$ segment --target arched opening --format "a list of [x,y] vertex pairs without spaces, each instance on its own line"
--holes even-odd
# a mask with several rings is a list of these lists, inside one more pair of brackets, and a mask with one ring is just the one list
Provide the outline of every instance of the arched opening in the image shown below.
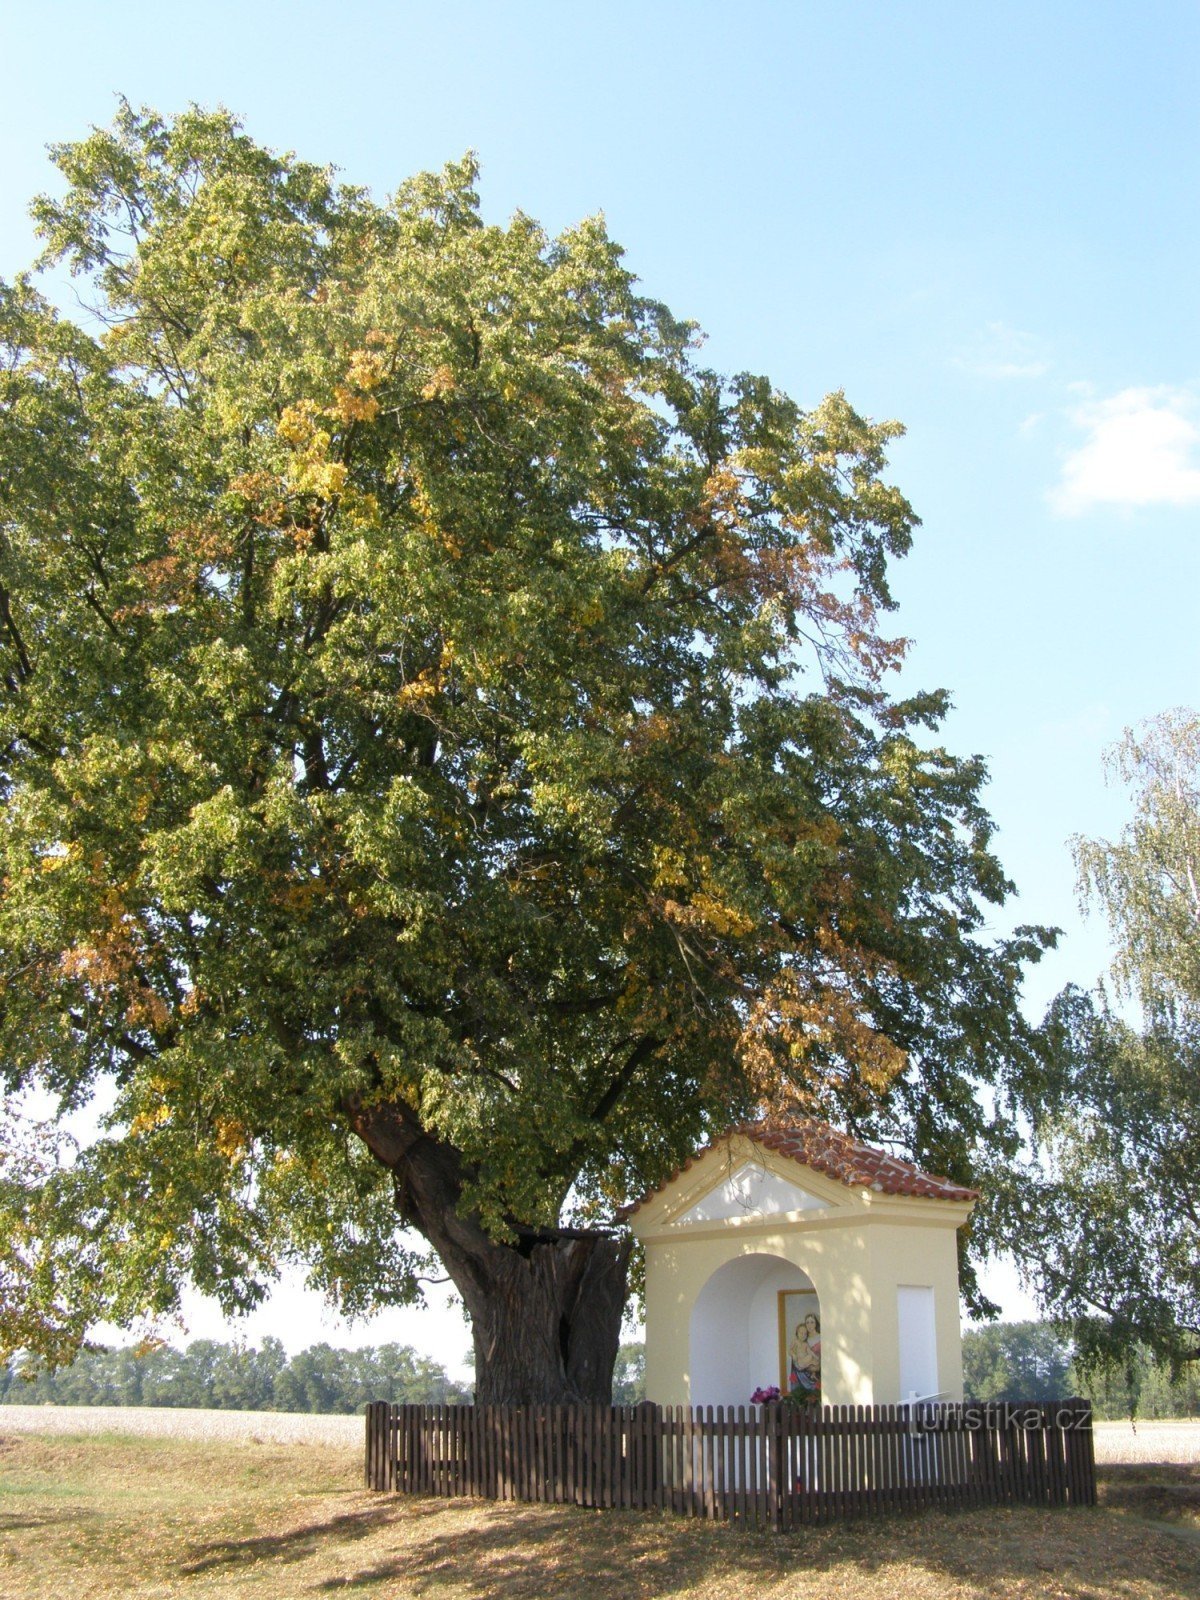
[[[755,1253],[742,1256],[718,1268],[703,1286],[692,1308],[689,1333],[689,1388],[691,1405],[746,1405],[757,1388],[786,1383],[787,1373],[781,1374],[781,1324],[785,1330],[782,1361],[787,1368],[789,1347],[795,1340],[795,1329],[788,1323],[804,1320],[804,1313],[820,1314],[813,1283],[802,1270],[776,1255]],[[800,1340],[799,1363],[805,1371],[815,1366]]]

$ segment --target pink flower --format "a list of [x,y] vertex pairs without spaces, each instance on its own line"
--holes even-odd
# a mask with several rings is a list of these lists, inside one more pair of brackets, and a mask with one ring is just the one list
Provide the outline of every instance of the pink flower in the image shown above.
[[751,1396],[751,1403],[757,1405],[779,1400],[781,1396],[781,1392],[778,1386],[771,1385],[757,1388]]

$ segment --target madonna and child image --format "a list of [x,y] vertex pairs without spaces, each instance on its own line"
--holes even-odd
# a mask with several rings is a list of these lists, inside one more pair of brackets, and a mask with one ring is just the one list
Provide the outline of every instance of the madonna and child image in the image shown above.
[[816,1294],[811,1291],[779,1291],[780,1387],[784,1394],[796,1394],[798,1398],[815,1401],[820,1398],[821,1344],[819,1306]]

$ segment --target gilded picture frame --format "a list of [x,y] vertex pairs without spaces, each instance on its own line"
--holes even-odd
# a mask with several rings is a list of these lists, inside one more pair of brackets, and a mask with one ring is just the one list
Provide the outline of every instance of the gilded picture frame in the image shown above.
[[819,1401],[821,1390],[821,1347],[819,1298],[814,1290],[780,1290],[777,1295],[778,1309],[779,1389],[785,1395],[799,1388],[804,1398]]

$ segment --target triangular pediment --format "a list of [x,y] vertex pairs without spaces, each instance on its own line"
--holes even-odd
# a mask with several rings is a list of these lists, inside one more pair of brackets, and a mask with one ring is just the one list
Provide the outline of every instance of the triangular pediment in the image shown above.
[[696,1239],[708,1239],[732,1230],[747,1237],[783,1227],[804,1231],[843,1227],[855,1220],[883,1222],[919,1212],[925,1220],[958,1228],[979,1196],[976,1192],[946,1178],[929,1175],[910,1162],[814,1119],[799,1118],[787,1123],[762,1121],[735,1127],[688,1161],[657,1189],[617,1215],[645,1242],[687,1232]]
[[672,1218],[673,1225],[688,1225],[760,1217],[780,1216],[802,1211],[825,1208],[826,1202],[765,1166],[752,1161],[744,1161],[683,1212]]

